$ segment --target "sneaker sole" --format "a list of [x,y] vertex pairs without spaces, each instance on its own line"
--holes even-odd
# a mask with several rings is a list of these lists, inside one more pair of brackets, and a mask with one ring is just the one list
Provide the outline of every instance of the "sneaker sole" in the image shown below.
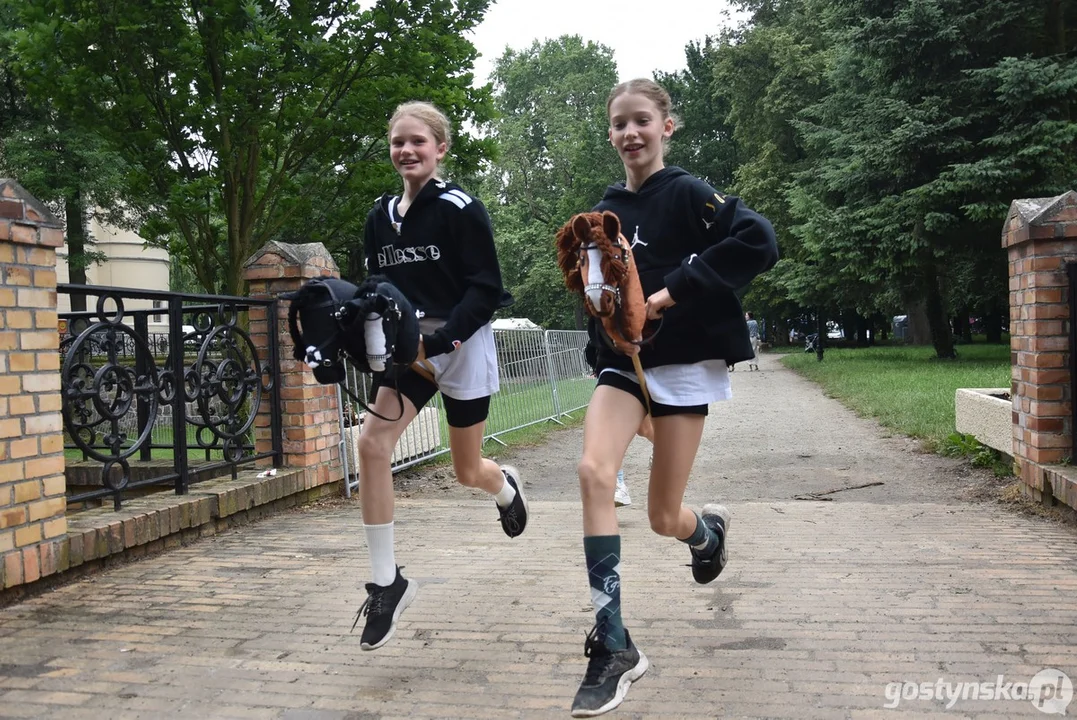
[[[722,520],[723,534],[721,541],[723,551],[728,559],[728,534],[731,523],[731,514],[726,506],[718,504],[706,504],[702,510],[702,517],[715,516]],[[708,584],[718,577],[717,575],[709,580],[701,581],[697,580],[697,583],[704,584]],[[724,565],[719,573],[719,576],[724,570]]]
[[615,507],[623,507],[628,506],[632,504],[631,500],[624,501],[615,498]]
[[370,651],[375,650],[385,645],[393,636],[397,627],[397,623],[404,610],[411,604],[417,595],[418,585],[417,581],[409,579],[407,581],[408,585],[394,613],[391,625],[387,633],[378,643],[374,644],[361,643],[360,647],[364,651]]
[[528,501],[522,489],[522,482],[519,471],[516,467],[508,465],[503,465],[499,467],[507,474],[511,476],[515,483],[515,489],[520,498],[525,511],[526,519],[524,526],[515,537],[519,537],[526,529],[530,517]]
[[609,702],[599,708],[592,710],[572,710],[571,717],[595,717],[606,713],[616,708],[623,702],[632,683],[641,678],[649,668],[649,662],[644,653],[640,651],[638,664],[623,675],[618,683],[616,694]]

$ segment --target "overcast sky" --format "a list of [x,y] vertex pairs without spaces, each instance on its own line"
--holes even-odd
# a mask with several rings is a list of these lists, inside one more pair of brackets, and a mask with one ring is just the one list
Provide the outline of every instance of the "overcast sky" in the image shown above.
[[586,41],[593,41],[613,49],[621,81],[639,77],[651,77],[655,69],[670,72],[683,69],[685,63],[684,48],[691,40],[699,40],[743,19],[747,15],[730,10],[728,0],[622,0],[618,2],[602,2],[598,0],[495,0],[471,39],[481,55],[476,62],[476,80],[482,84],[487,80],[495,61],[508,46],[516,50],[528,48],[535,39],[541,41],[569,34],[579,35]]

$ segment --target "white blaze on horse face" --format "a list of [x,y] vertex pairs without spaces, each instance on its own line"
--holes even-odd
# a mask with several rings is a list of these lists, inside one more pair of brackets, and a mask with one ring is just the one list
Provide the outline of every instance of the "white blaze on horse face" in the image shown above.
[[373,371],[385,371],[385,360],[380,357],[376,358],[373,356],[384,356],[386,352],[386,339],[381,315],[373,312],[367,314],[364,324],[364,337],[368,363]]
[[588,248],[587,251],[588,260],[587,265],[587,285],[590,286],[587,290],[587,295],[595,311],[600,311],[602,306],[601,301],[602,294],[601,285],[605,282],[602,275],[601,264],[601,260],[602,254],[600,248]]

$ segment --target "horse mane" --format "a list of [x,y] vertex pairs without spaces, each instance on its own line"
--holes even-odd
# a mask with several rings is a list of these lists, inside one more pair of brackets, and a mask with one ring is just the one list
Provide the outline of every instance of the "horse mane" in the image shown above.
[[581,274],[580,261],[581,246],[594,243],[602,253],[601,270],[605,282],[619,288],[621,295],[620,318],[616,317],[616,309],[604,307],[606,314],[598,315],[585,298],[584,305],[589,313],[598,317],[615,347],[623,352],[628,350],[641,339],[646,318],[645,301],[636,266],[629,244],[620,231],[620,221],[614,213],[607,211],[582,213],[574,216],[559,229],[556,240],[558,266],[563,273],[566,287],[571,291],[583,294],[585,281]]
[[572,292],[583,293],[584,289],[579,264],[579,251],[585,239],[577,236],[571,221],[560,228],[556,235],[557,263],[563,275],[566,287]]

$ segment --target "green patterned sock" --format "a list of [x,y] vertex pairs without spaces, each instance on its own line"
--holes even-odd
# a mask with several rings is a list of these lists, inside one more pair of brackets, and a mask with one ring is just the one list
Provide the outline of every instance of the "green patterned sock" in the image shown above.
[[620,589],[620,535],[584,537],[584,548],[592,599],[596,615],[596,624],[601,626],[605,620],[604,642],[610,650],[623,650],[628,646],[621,614]]

